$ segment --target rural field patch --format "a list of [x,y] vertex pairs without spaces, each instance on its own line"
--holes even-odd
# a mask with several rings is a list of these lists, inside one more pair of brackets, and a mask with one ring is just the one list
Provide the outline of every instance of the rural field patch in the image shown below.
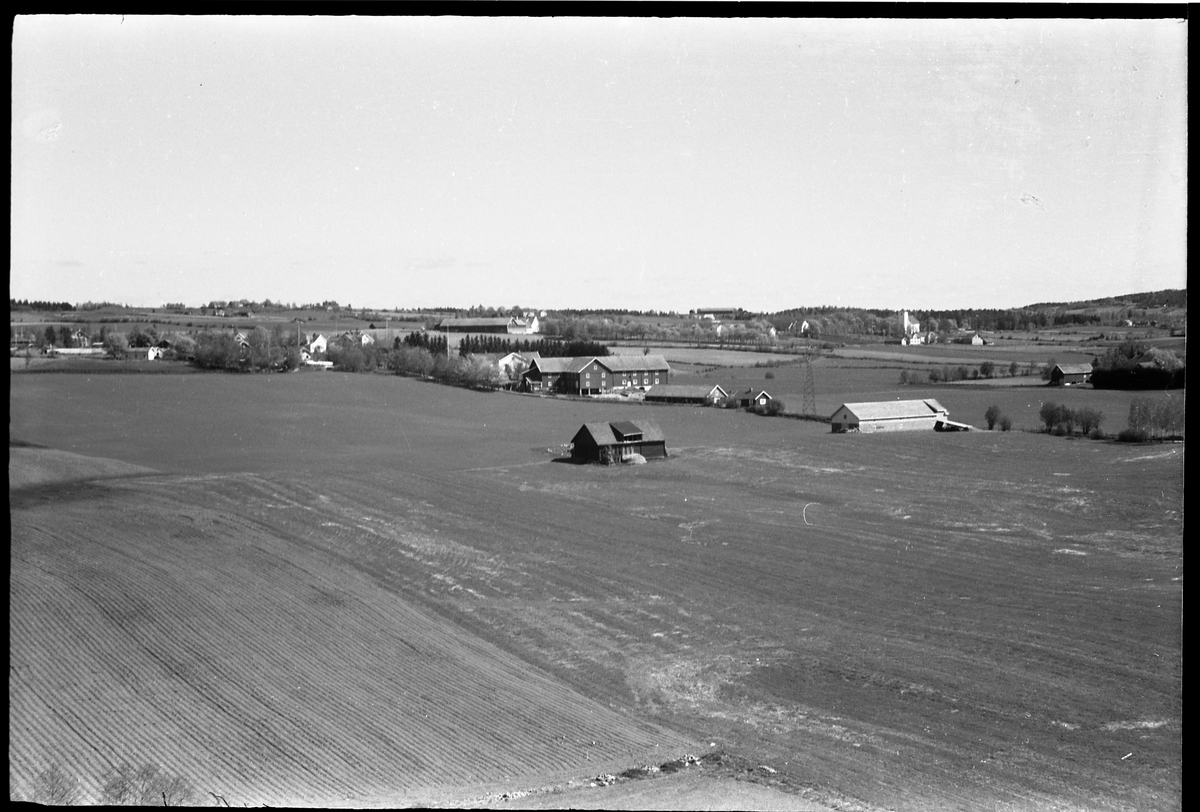
[[[18,785],[52,761],[93,777],[118,760],[153,756],[246,802],[360,802],[481,786],[534,787],[543,779],[615,772],[703,746],[769,766],[780,785],[867,808],[1163,808],[1181,798],[1183,445],[1135,447],[1022,433],[832,435],[824,425],[720,410],[607,404],[468,392],[386,376],[14,376],[12,434],[36,443],[156,469],[158,475],[19,492],[13,501],[10,756]],[[582,422],[645,416],[662,425],[671,457],[642,467],[561,465],[543,450],[566,442]]]

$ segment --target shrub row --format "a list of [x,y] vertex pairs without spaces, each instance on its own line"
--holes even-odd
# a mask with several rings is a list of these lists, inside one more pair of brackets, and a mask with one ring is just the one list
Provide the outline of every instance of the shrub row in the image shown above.
[[1096,437],[1103,436],[1099,428],[1105,416],[1099,410],[1089,407],[1074,409],[1048,401],[1039,409],[1039,417],[1043,422],[1047,432],[1061,436],[1074,434],[1077,427],[1085,435]]

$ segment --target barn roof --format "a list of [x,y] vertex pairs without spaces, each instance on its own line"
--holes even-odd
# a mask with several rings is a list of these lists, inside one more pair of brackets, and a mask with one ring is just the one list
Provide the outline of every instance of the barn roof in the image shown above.
[[533,358],[530,363],[530,368],[536,367],[540,372],[550,373],[579,372],[596,358],[592,356],[584,357],[567,357]]
[[1093,366],[1089,363],[1082,363],[1080,364],[1057,364],[1055,369],[1059,369],[1063,374],[1089,374],[1093,372]]
[[722,397],[726,394],[724,389],[718,385],[707,386],[706,385],[658,384],[651,387],[646,391],[646,397],[658,396],[665,397],[697,397],[704,398],[709,396],[716,390]]
[[910,418],[915,417],[930,417],[940,414],[945,415],[949,412],[934,399],[906,400],[875,402],[845,403],[839,410],[843,407],[861,420]]
[[657,424],[647,420],[637,420],[635,421],[619,421],[614,423],[602,422],[584,423],[577,435],[585,431],[589,433],[597,446],[615,445],[621,442],[617,435],[625,436],[641,431],[640,442],[646,442],[665,441],[665,437]]
[[640,371],[669,370],[669,366],[663,355],[653,354],[647,355],[613,355],[600,357],[596,359],[610,371],[615,372]]
[[506,327],[511,324],[521,325],[525,324],[512,317],[481,317],[477,318],[445,318],[439,321],[435,329],[449,327]]
[[751,387],[741,390],[736,390],[730,393],[729,397],[740,400],[745,399],[757,400],[760,396],[765,395],[769,398],[773,397],[764,389]]

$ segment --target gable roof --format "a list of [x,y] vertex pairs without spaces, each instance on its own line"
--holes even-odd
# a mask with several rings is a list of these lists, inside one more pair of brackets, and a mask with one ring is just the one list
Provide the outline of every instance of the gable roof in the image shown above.
[[670,368],[664,357],[657,354],[647,355],[617,355],[598,357],[596,360],[610,371],[615,372],[669,370]]
[[720,398],[728,395],[719,384],[710,385],[658,384],[650,387],[646,392],[646,397],[658,396],[667,397],[707,397],[716,392]]
[[535,358],[530,361],[529,370],[536,368],[539,372],[550,373],[579,372],[596,358],[592,356],[585,357],[567,357]]
[[651,421],[639,419],[635,421],[619,421],[614,423],[602,422],[585,423],[575,437],[585,431],[589,434],[598,446],[621,444],[622,440],[618,437],[641,431],[641,437],[630,442],[652,442],[665,441],[665,437],[657,424]]
[[769,398],[773,397],[764,389],[751,387],[741,390],[736,390],[729,393],[728,397],[738,399],[750,399],[757,400],[760,396],[765,395]]
[[1059,370],[1064,374],[1089,374],[1093,372],[1093,366],[1089,363],[1082,363],[1080,364],[1057,364],[1055,368]]
[[445,318],[438,322],[435,328],[456,327],[490,327],[525,326],[524,322],[514,317],[500,317],[458,318]]
[[845,403],[837,410],[846,409],[861,420],[910,418],[915,417],[932,417],[938,415],[948,415],[948,411],[932,398],[923,400],[908,400],[873,402]]

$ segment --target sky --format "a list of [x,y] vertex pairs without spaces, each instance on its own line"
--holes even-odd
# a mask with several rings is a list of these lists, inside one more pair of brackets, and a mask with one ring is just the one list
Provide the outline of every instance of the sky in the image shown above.
[[677,311],[720,306],[767,312],[816,305],[901,309],[999,308],[1186,287],[1187,25],[1182,20],[897,20],[155,16],[44,16],[15,17],[13,34],[10,294],[13,298],[155,306],[235,299],[338,303],[371,308],[506,306]]

